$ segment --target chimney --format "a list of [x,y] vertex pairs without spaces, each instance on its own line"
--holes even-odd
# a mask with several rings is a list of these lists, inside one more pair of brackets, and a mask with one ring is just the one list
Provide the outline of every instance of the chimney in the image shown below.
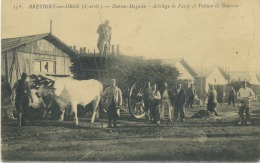
[[88,50],[88,54],[90,54],[89,48]]
[[73,49],[75,52],[76,50],[76,46],[74,44]]
[[94,50],[94,56],[95,54],[95,48]]
[[116,55],[119,55],[119,45],[117,45],[117,51]]
[[114,50],[114,45],[112,45],[112,54],[114,57],[115,54],[115,50],[114,52],[115,48]]
[[83,53],[86,54],[86,47],[83,48]]

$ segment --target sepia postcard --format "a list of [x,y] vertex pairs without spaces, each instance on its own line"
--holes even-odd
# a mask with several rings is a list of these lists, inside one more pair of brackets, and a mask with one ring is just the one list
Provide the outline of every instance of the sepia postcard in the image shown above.
[[260,162],[260,10],[260,0],[24,0],[2,0],[1,5],[1,149],[1,162],[56,162],[60,161],[79,162],[141,161],[158,162],[164,161],[175,162]]

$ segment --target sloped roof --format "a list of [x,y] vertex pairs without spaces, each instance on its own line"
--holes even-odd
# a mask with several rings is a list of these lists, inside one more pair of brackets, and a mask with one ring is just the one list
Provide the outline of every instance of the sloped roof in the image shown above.
[[256,75],[257,78],[260,83],[260,72],[257,72]]
[[195,69],[197,73],[198,74],[200,74],[197,76],[203,77],[207,77],[211,75],[211,73],[212,73],[216,70],[220,71],[220,72],[226,80],[227,78],[228,80],[229,76],[221,67],[213,66],[208,66],[206,67],[195,67]]
[[33,35],[21,37],[12,38],[8,38],[2,39],[1,47],[1,51],[3,52],[26,44],[40,39],[44,39],[50,42],[60,49],[65,52],[71,57],[73,57],[77,55],[77,52],[72,49],[67,45],[59,39],[50,33],[45,33],[43,34]]
[[189,71],[189,72],[193,77],[198,76],[198,75],[194,69],[183,59],[179,62]]
[[229,74],[226,72],[225,71],[223,68],[220,67],[218,68],[219,70],[225,78],[225,79],[229,79]]
[[195,67],[196,73],[197,71],[198,76],[203,77],[207,77],[216,70],[216,67]]
[[256,85],[260,85],[259,79],[258,78],[258,74],[254,72],[239,71],[237,72],[230,72],[230,79],[233,81],[246,81],[250,83],[251,84]]
[[164,64],[171,65],[171,66],[175,66],[177,64],[175,63],[180,63],[191,75],[193,77],[199,76],[198,75],[194,69],[182,58],[175,58],[173,59],[168,59],[162,60]]

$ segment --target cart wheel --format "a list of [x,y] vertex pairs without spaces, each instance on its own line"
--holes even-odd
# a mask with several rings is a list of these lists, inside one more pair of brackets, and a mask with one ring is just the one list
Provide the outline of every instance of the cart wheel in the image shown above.
[[144,107],[143,93],[145,88],[145,82],[141,81],[139,81],[134,83],[130,90],[128,102],[128,108],[131,115],[136,118],[140,118],[144,117],[145,113],[144,109],[145,105]]

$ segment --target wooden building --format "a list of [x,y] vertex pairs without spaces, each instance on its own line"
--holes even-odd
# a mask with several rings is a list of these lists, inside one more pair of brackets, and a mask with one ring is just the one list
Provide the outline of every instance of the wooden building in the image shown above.
[[71,76],[70,68],[71,64],[70,58],[77,56],[77,52],[72,49],[64,43],[59,39],[50,33],[45,33],[47,34],[42,34],[22,37],[2,39],[1,60],[1,75],[13,86],[14,82],[19,79],[22,72],[29,74],[35,74],[63,76]]
[[218,94],[218,98],[217,96],[218,102],[224,102],[224,100],[226,97],[226,88],[228,83],[229,77],[227,73],[220,67],[212,66],[208,66],[210,67],[199,67],[194,69],[197,71],[198,76],[196,77],[195,78],[195,87],[199,96],[201,96],[206,92],[208,92],[209,84],[213,84]]
[[238,91],[241,86],[241,82],[245,81],[247,82],[249,87],[253,90],[256,95],[256,96],[255,100],[260,101],[260,73],[256,72],[238,71],[231,71],[230,74],[230,86],[232,86]]
[[195,84],[194,83],[195,78],[194,77],[198,76],[197,75],[196,71],[182,58],[174,58],[176,59],[171,59],[163,60],[163,62],[167,65],[174,67],[179,71],[180,75],[177,79],[183,81],[183,86],[186,91],[190,86],[191,84]]

